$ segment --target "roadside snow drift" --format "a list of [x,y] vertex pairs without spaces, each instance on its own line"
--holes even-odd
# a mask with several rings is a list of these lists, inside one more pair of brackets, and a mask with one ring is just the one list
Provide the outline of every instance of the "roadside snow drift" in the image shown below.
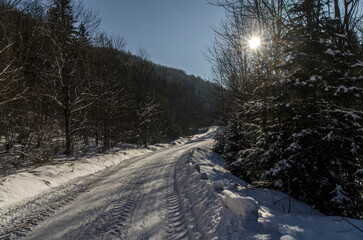
[[[176,175],[177,188],[181,196],[183,208],[190,220],[190,231],[196,239],[250,239],[267,240],[274,239],[288,240],[303,239],[310,240],[314,239],[341,240],[363,239],[363,233],[343,219],[337,216],[329,217],[324,215],[305,204],[294,199],[290,199],[291,210],[288,214],[289,198],[286,194],[272,190],[252,187],[243,181],[230,174],[224,167],[224,160],[210,150],[212,145],[196,148],[184,156],[177,166]],[[355,219],[346,219],[360,228],[363,229],[363,222]]]
[[62,185],[73,179],[92,174],[105,169],[106,168],[120,163],[125,160],[152,151],[149,149],[127,149],[124,151],[117,152],[114,154],[104,155],[100,155],[89,158],[78,159],[77,161],[61,163],[56,165],[47,165],[39,167],[33,170],[20,172],[6,177],[0,180],[0,208],[5,208],[37,195],[52,188]]

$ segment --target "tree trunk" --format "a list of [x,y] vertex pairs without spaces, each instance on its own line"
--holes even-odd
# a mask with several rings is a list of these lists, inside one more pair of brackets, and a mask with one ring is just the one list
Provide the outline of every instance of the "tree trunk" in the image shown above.
[[65,154],[69,156],[71,152],[71,136],[70,119],[69,100],[68,86],[66,83],[66,86],[64,88],[64,93],[63,91],[64,97],[64,109],[65,127],[66,143],[66,147]]
[[334,0],[334,8],[335,16],[334,16],[335,18],[340,20],[340,13],[339,4],[339,0]]
[[71,140],[70,125],[69,114],[67,110],[67,109],[64,110],[65,122],[65,126],[66,142],[66,149],[65,153],[66,155],[70,155],[71,151]]
[[105,152],[109,150],[109,138],[108,123],[108,118],[109,117],[105,116],[104,121],[104,137],[103,152]]
[[144,126],[144,145],[146,149],[147,147],[147,138],[148,140],[147,135],[147,126]]

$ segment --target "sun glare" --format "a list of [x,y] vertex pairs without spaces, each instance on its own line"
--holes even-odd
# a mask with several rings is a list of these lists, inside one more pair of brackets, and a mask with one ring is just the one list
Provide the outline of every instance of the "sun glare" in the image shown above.
[[249,47],[252,49],[256,49],[261,45],[261,41],[259,37],[252,37],[249,41]]

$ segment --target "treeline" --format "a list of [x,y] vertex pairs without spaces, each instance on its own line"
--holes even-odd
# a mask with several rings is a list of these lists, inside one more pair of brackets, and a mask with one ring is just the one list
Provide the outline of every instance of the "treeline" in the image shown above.
[[120,142],[132,143],[146,146],[150,143],[163,142],[193,133],[199,128],[209,126],[212,122],[211,96],[208,90],[210,85],[199,78],[188,75],[178,70],[155,65],[142,53],[137,56],[123,50],[125,46],[125,39],[97,33],[99,21],[96,15],[70,0],[55,0],[43,5],[38,1],[0,0],[0,132],[1,142],[4,146],[1,150],[2,161],[14,155],[12,163],[21,165],[24,160],[40,163],[47,161],[55,154],[61,152],[70,155],[76,150],[78,142],[86,143],[92,138],[102,152],[107,152],[111,147]]
[[[220,103],[218,109],[223,112],[226,125],[224,131],[217,138],[216,150],[226,158],[228,167],[237,175],[256,186],[269,187],[281,190],[296,198],[306,202],[325,213],[363,218],[363,118],[362,91],[363,67],[362,22],[363,12],[358,0],[342,1],[301,0],[297,1],[263,0],[218,0],[213,3],[226,9],[227,16],[217,31],[217,38],[214,45],[210,50],[216,79],[220,86]],[[261,46],[254,50],[249,47],[249,39],[257,36],[261,38]],[[286,212],[291,207],[285,206]]]

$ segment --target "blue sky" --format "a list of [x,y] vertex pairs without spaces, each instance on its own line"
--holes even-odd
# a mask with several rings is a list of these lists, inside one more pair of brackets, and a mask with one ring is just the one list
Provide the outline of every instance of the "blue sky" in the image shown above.
[[177,68],[184,70],[189,74],[193,74],[201,77],[205,79],[210,75],[210,65],[202,55],[206,52],[206,48],[211,45],[214,35],[211,25],[216,27],[224,15],[223,9],[208,4],[206,0],[82,0],[85,7],[98,11],[101,22],[100,28],[108,33],[124,37],[127,42],[127,49],[136,54],[140,48],[145,49],[151,60],[159,64]]

